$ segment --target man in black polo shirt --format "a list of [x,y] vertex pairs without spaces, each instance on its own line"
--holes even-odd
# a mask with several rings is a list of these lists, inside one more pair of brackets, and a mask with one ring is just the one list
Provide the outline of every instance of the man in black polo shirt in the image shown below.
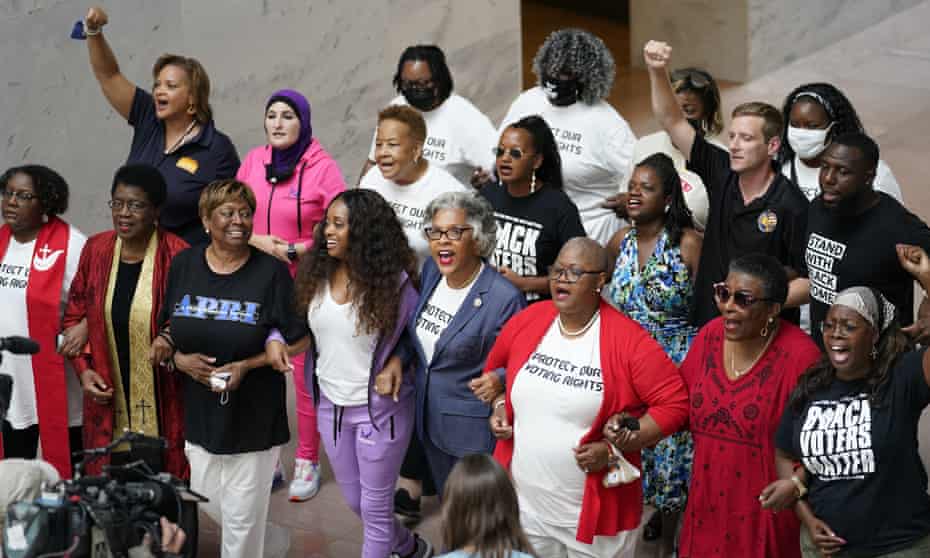
[[810,295],[812,337],[822,345],[821,324],[837,293],[849,287],[862,286],[876,288],[895,307],[900,325],[907,326],[913,323],[913,277],[901,267],[896,250],[898,244],[917,245],[930,253],[930,228],[892,197],[872,189],[879,157],[879,147],[867,135],[856,132],[842,135],[833,139],[821,157],[820,182],[822,193],[812,201],[809,211],[804,262],[801,273],[806,279],[796,280]]
[[[783,124],[780,112],[773,106],[763,103],[744,103],[733,110],[729,133],[729,153],[709,143],[694,131],[677,104],[667,71],[672,48],[663,42],[649,41],[644,48],[644,58],[649,71],[653,110],[656,117],[675,145],[688,158],[688,168],[700,175],[708,192],[709,210],[698,274],[695,280],[695,305],[692,312],[692,322],[700,327],[719,314],[712,293],[713,284],[725,280],[730,261],[748,253],[764,253],[776,258],[788,269],[789,277],[796,277],[800,268],[808,202],[799,189],[776,169],[772,158],[778,152]],[[791,291],[786,307],[791,308],[782,315],[798,322],[797,293]]]

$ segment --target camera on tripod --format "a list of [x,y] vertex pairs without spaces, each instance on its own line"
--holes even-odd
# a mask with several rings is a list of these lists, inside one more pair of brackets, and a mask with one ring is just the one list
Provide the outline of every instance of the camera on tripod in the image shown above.
[[[164,441],[131,432],[127,432],[108,446],[84,451],[85,458],[79,466],[74,479],[61,481],[55,485],[43,487],[40,498],[32,502],[22,501],[11,504],[7,509],[3,538],[4,557],[13,558],[36,558],[43,555],[68,556],[75,558],[121,558],[129,555],[129,550],[140,545],[145,534],[151,538],[151,554],[162,557],[160,517],[165,517],[189,533],[197,533],[197,504],[208,500],[189,489],[183,481],[166,473],[155,474],[142,460],[123,465],[105,467],[103,476],[85,476],[81,474],[84,464],[110,452],[119,445],[127,442],[132,445],[164,445]],[[182,557],[196,556],[196,536],[190,538]]]

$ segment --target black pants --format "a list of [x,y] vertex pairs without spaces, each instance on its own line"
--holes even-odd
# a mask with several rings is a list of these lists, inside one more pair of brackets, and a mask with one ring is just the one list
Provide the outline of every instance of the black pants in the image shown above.
[[414,432],[409,445],[401,468],[400,475],[403,478],[422,482],[422,492],[424,496],[432,496],[437,494],[431,473],[421,441],[416,432]]
[[[14,429],[9,422],[3,421],[2,429],[4,457],[9,458],[36,459],[38,453],[39,439],[39,425],[34,425],[21,430]],[[83,450],[82,427],[77,426],[69,428],[69,440],[71,454]],[[72,454],[72,469],[76,461]]]

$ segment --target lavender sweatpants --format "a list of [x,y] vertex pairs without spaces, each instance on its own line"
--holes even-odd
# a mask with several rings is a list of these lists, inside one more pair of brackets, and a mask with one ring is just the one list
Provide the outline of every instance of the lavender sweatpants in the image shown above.
[[396,403],[389,397],[382,397],[372,392],[370,396],[373,416],[379,429],[373,428],[366,405],[347,407],[337,406],[322,394],[317,411],[317,422],[321,439],[337,482],[349,507],[362,518],[364,538],[361,558],[383,558],[395,552],[403,556],[413,552],[415,542],[411,532],[396,520],[393,513],[393,493],[402,462],[411,437],[414,419],[413,398],[409,392]]

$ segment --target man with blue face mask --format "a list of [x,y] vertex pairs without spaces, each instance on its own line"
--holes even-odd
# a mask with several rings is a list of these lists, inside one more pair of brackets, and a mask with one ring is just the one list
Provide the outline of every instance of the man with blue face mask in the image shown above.
[[[783,119],[787,123],[777,158],[782,174],[797,184],[807,199],[812,200],[820,194],[819,174],[821,156],[834,137],[853,132],[864,132],[863,127],[855,110],[846,96],[833,85],[826,83],[810,83],[799,86],[787,96],[782,111]],[[900,187],[887,164],[879,159],[873,184],[875,190],[884,192],[903,203]]]
[[835,137],[820,155],[819,184],[822,193],[813,200],[809,209],[806,241],[800,279],[792,287],[804,285],[810,297],[811,333],[819,345],[823,343],[820,325],[838,293],[849,286],[864,286],[878,289],[894,307],[905,332],[917,338],[922,337],[923,323],[913,324],[913,278],[899,264],[896,248],[900,243],[918,245],[926,249],[930,244],[930,228],[892,197],[873,188],[879,157],[879,147],[865,134],[856,132]]

